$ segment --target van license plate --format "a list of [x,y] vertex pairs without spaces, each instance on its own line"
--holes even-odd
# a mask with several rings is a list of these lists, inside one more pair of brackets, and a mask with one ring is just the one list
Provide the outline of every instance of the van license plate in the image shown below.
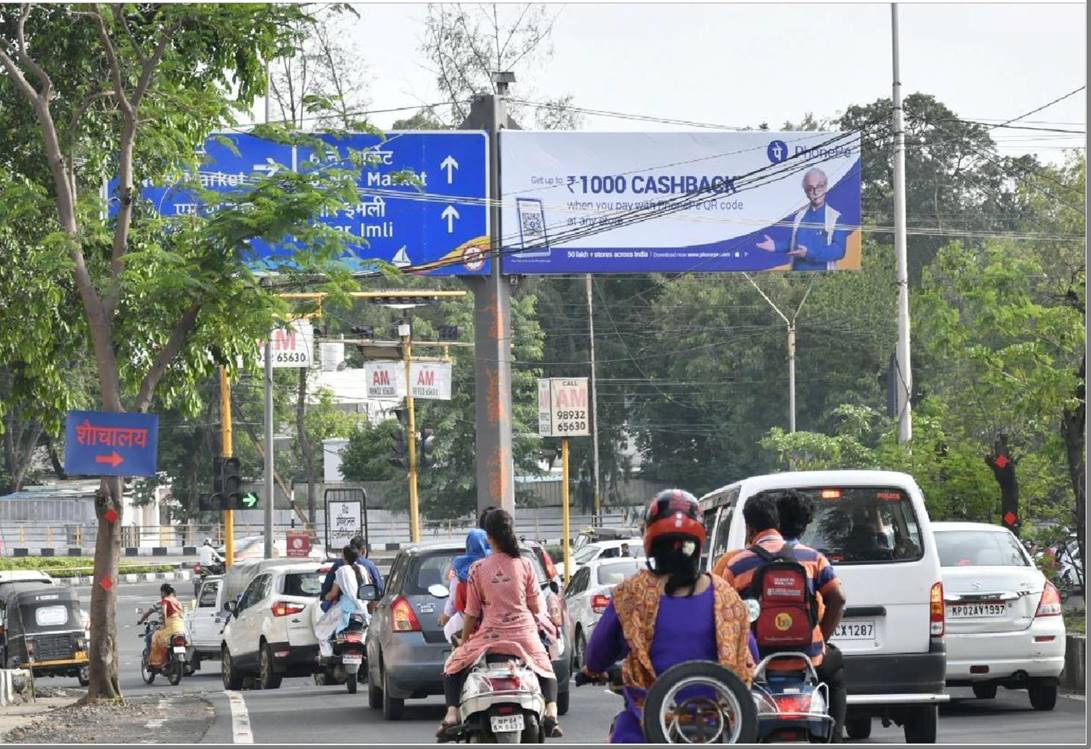
[[848,621],[840,624],[832,639],[843,641],[875,641],[875,621]]
[[358,665],[362,663],[362,656],[359,654],[345,654],[342,658],[343,663],[346,665]]
[[524,730],[524,717],[521,713],[507,716],[491,716],[490,722],[491,724],[491,729],[494,733],[499,732],[507,732],[520,731]]
[[185,654],[186,652],[186,648],[182,646],[177,646],[173,647],[173,652],[177,654]]
[[1002,603],[979,603],[975,604],[961,604],[948,606],[947,611],[947,615],[952,618],[1004,617],[1007,613],[1006,605]]

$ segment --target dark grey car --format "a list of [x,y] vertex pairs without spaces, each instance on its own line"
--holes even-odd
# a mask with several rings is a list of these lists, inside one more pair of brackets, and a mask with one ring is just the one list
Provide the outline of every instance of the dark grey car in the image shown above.
[[[387,581],[385,594],[374,613],[367,636],[369,707],[382,710],[385,720],[396,720],[402,717],[405,699],[417,699],[443,694],[443,666],[452,649],[438,623],[445,601],[430,594],[427,588],[437,584],[448,587],[447,575],[453,559],[464,552],[464,544],[448,543],[417,545],[401,550],[393,563]],[[570,643],[565,641],[563,651],[553,665],[559,683],[558,710],[562,715],[567,712],[569,700]],[[524,557],[530,560],[546,597],[555,596],[540,562],[529,549],[524,549]],[[565,621],[564,633],[570,629]]]

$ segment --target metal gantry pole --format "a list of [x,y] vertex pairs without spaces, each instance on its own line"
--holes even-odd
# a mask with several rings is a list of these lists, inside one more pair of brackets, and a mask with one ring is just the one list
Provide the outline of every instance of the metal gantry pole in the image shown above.
[[894,150],[894,212],[897,296],[897,360],[896,403],[898,415],[898,441],[902,443],[912,440],[912,425],[910,395],[912,386],[907,249],[905,170],[904,116],[902,107],[899,54],[898,11],[897,2],[891,5],[892,35],[892,56],[893,80],[892,87]]
[[591,415],[593,459],[593,482],[594,512],[595,524],[602,526],[602,512],[600,488],[600,459],[599,454],[598,431],[597,392],[595,346],[595,340],[593,318],[593,290],[591,274],[586,274],[585,280],[588,311],[589,331],[591,409]]

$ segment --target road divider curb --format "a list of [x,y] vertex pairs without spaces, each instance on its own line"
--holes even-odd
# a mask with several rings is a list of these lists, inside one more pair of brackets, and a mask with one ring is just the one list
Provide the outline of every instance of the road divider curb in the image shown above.
[[[0,555],[16,557],[72,557],[93,556],[94,548],[66,547],[12,547],[4,550]],[[197,554],[197,546],[171,546],[169,547],[125,547],[120,551],[123,557],[193,556]]]
[[[118,575],[118,584],[131,584],[162,581],[167,582],[177,582],[190,580],[194,577],[191,570],[180,570],[173,572],[149,573],[123,573]],[[67,578],[56,578],[56,585],[70,587],[84,587],[92,585],[94,581],[94,576],[75,576]]]
[[250,744],[254,743],[248,712],[243,695],[237,691],[230,691],[224,690],[229,702],[232,719],[232,727],[233,743],[240,744]]

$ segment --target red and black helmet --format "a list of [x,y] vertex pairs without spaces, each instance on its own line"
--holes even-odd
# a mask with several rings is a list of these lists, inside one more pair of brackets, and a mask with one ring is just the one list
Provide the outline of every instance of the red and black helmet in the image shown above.
[[691,539],[697,542],[699,548],[703,546],[706,539],[706,530],[702,522],[698,500],[690,493],[680,489],[669,489],[658,493],[651,501],[644,516],[644,551],[650,558],[652,545],[655,540],[665,537],[684,539]]

